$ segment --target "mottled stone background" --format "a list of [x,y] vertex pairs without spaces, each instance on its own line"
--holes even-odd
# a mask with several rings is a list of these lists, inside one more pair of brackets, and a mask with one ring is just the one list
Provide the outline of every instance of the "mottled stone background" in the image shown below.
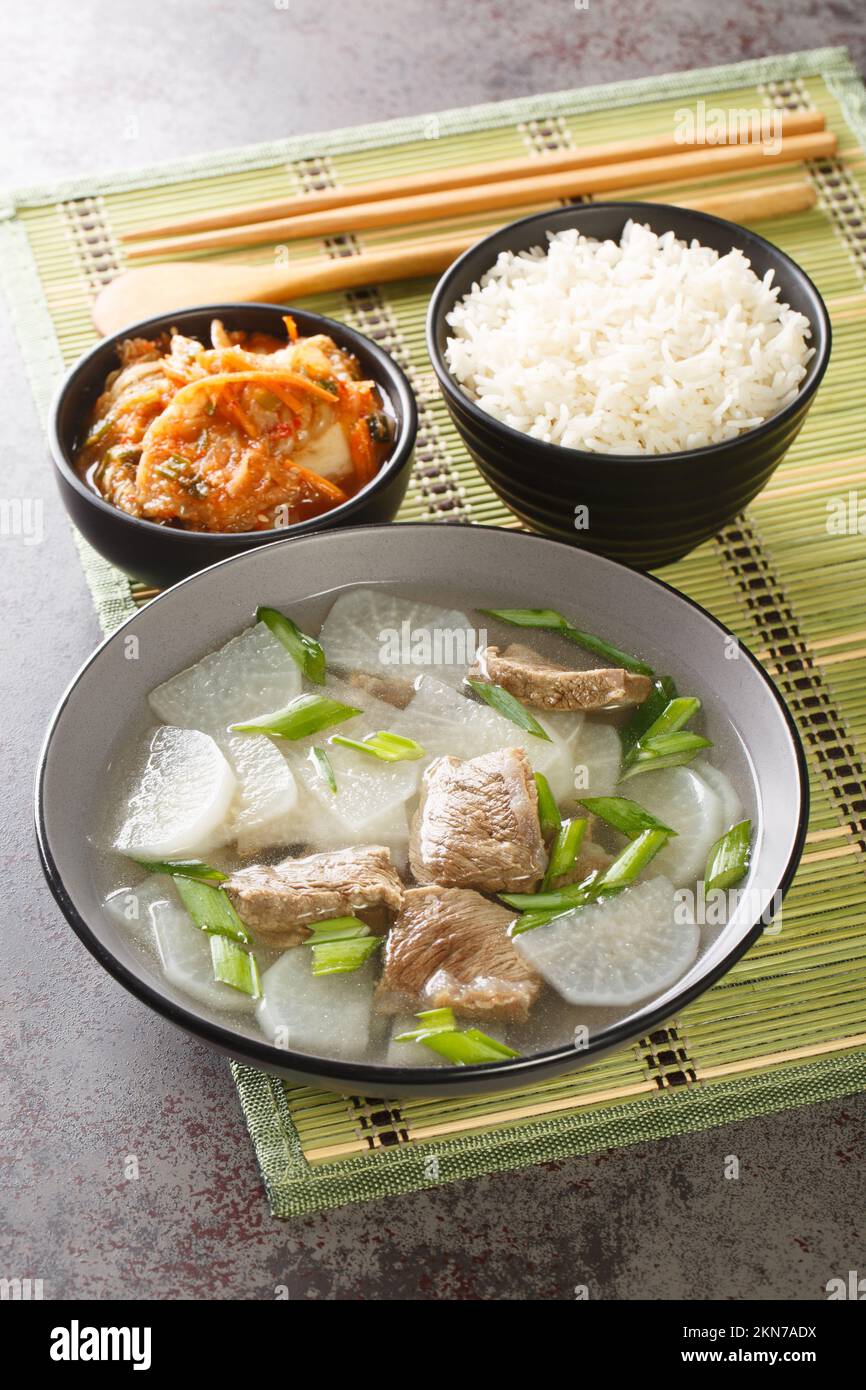
[[[571,1298],[578,1283],[605,1298],[821,1298],[827,1279],[865,1266],[863,1153],[865,1105],[862,1097],[654,1145],[636,1147],[281,1224],[271,1221],[226,1064],[146,1010],[103,973],[65,925],[41,881],[31,829],[31,781],[42,730],[65,683],[99,638],[88,595],[46,467],[43,446],[13,342],[0,324],[7,405],[0,415],[3,496],[44,496],[47,532],[42,547],[4,538],[0,748],[2,767],[3,1087],[1,1275],[42,1277],[49,1298],[272,1298],[275,1284],[287,1284],[296,1299]],[[452,0],[289,1],[83,0],[5,0],[0,55],[4,180],[14,184],[156,160],[303,131],[826,44],[847,43],[862,68],[866,59],[866,11],[860,4],[772,0],[720,6],[715,0],[644,4],[594,0],[582,12],[569,0],[517,3]],[[740,1181],[722,1179],[728,1154],[741,1158]],[[127,1154],[139,1156],[140,1180],[123,1181]]]

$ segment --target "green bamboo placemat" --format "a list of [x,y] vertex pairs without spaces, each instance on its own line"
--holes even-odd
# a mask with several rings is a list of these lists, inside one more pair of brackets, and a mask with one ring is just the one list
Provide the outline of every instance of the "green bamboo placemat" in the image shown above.
[[[21,191],[0,208],[4,288],[38,405],[44,411],[59,373],[95,338],[87,313],[92,294],[124,264],[117,233],[133,224],[340,182],[519,153],[670,130],[680,108],[818,105],[839,137],[839,157],[808,167],[820,200],[815,209],[762,228],[813,276],[831,309],[835,341],[830,369],[802,433],[770,484],[743,518],[662,574],[715,613],[754,650],[781,688],[801,728],[809,764],[813,806],[806,852],[786,904],[780,934],[766,935],[721,981],[663,1029],[571,1075],[489,1098],[391,1101],[292,1087],[243,1065],[232,1067],[275,1216],[284,1216],[708,1126],[866,1089],[866,797],[863,762],[866,745],[866,494],[866,407],[861,379],[866,353],[866,93],[844,50],[817,50],[718,68],[551,95],[299,138],[125,174]],[[423,346],[424,313],[432,282],[426,280],[307,300],[310,307],[346,319],[381,342],[407,369],[419,399],[421,420],[415,471],[401,518],[515,524],[477,473],[446,418]],[[148,597],[81,544],[82,560],[101,621],[107,631]],[[355,254],[363,242],[350,232],[324,243],[332,255]],[[782,168],[739,176],[738,183],[770,184],[792,176]],[[322,254],[322,242],[294,243],[292,258]],[[243,261],[283,254],[277,247],[236,254]],[[394,232],[365,235],[364,247],[388,243]],[[660,184],[636,195],[664,198],[670,189]],[[719,187],[719,179],[691,184],[690,193]]]

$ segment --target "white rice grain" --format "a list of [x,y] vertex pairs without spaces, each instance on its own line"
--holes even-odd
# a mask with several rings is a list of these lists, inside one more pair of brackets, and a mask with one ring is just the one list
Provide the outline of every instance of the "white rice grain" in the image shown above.
[[693,449],[727,440],[771,417],[795,398],[813,350],[806,343],[811,334],[809,320],[780,301],[771,270],[760,280],[739,248],[723,256],[693,240],[689,246],[670,231],[660,236],[629,220],[619,243],[590,239],[571,229],[549,236],[549,246],[515,254],[507,251],[448,315],[447,365],[468,396],[495,418],[532,437],[576,449],[610,453],[655,454]]

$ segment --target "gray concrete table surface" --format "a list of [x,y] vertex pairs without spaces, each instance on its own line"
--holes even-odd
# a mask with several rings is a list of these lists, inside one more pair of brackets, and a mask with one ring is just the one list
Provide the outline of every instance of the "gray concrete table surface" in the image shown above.
[[[43,729],[58,695],[100,636],[67,524],[54,494],[38,425],[14,341],[4,319],[1,342],[6,403],[0,417],[3,498],[44,498],[46,536],[41,546],[2,536],[3,611],[0,740],[2,744],[3,1105],[0,1276],[43,1278],[46,1298],[270,1299],[279,1284],[299,1299],[569,1299],[580,1284],[602,1298],[822,1298],[827,1279],[864,1266],[863,1096],[756,1121],[280,1223],[271,1220],[226,1063],[133,1000],[101,970],[63,922],[40,876],[31,827],[31,779]],[[866,9],[853,1],[759,0],[751,5],[685,0],[646,5],[605,0],[466,4],[459,0],[368,0],[364,5],[308,0],[150,0],[44,0],[38,5],[6,0],[0,58],[5,184],[22,184],[386,117],[845,42],[862,70],[866,59]],[[740,1157],[740,1180],[724,1180],[725,1158]],[[124,1180],[126,1156],[138,1158],[140,1179]]]

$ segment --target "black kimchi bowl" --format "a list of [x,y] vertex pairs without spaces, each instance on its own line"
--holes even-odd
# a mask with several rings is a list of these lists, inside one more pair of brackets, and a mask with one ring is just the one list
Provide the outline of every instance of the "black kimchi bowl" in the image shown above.
[[[736,516],[762,489],[801,429],[829,361],[831,337],[830,319],[819,291],[801,268],[770,242],[750,231],[707,214],[666,205],[624,202],[566,207],[529,216],[499,230],[477,243],[449,268],[438,283],[430,303],[427,327],[428,350],[448,409],[456,429],[487,482],[521,521],[542,534],[597,552],[637,568],[659,566],[679,559]],[[682,240],[696,239],[723,254],[740,247],[759,278],[772,268],[783,301],[810,319],[814,352],[795,400],[760,425],[720,444],[669,454],[609,454],[576,450],[536,439],[497,420],[466,395],[446,363],[447,315],[504,251],[517,252],[547,243],[546,233],[575,228],[589,237],[618,240],[629,218],[647,225],[658,234],[671,230]]]
[[49,442],[56,478],[66,510],[82,535],[104,558],[134,578],[161,588],[230,556],[284,539],[342,527],[391,521],[402,503],[411,471],[417,428],[417,405],[407,377],[391,356],[373,341],[344,324],[316,314],[292,308],[291,313],[302,336],[324,333],[357,358],[365,375],[377,383],[394,422],[394,447],[374,478],[354,496],[324,514],[279,529],[225,533],[184,530],[129,516],[101,496],[81,478],[73,465],[87,417],[108,376],[119,365],[118,346],[125,338],[152,338],[173,329],[208,341],[211,320],[218,317],[228,329],[285,336],[283,316],[289,309],[269,304],[236,303],[206,306],[163,315],[132,324],[88,350],[70,370],[56,394],[50,413]]

